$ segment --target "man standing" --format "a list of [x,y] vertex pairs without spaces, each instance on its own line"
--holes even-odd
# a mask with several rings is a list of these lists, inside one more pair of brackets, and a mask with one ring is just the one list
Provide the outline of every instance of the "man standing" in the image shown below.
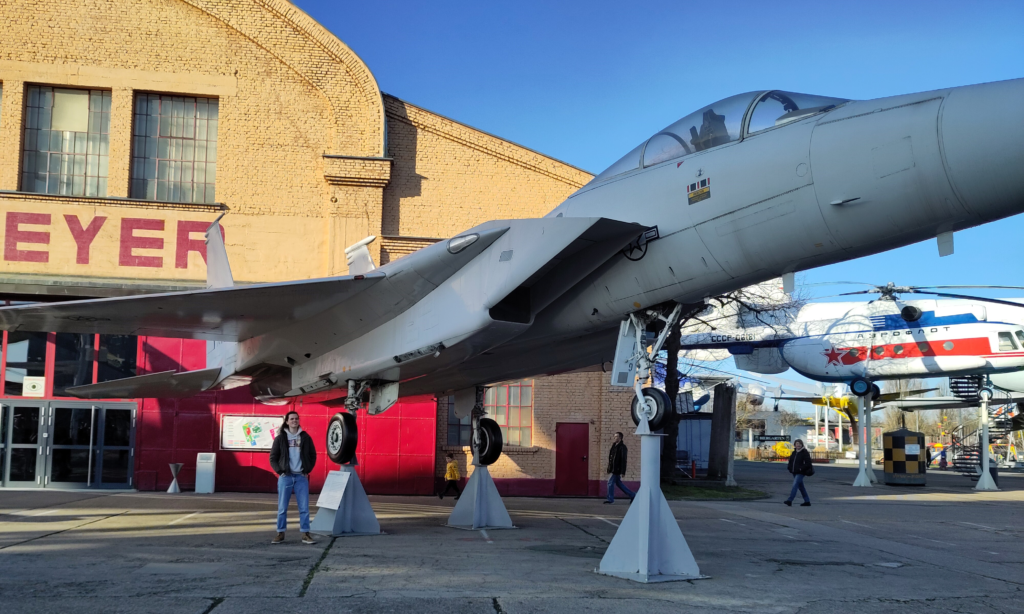
[[278,501],[277,534],[271,543],[278,544],[284,541],[287,522],[287,512],[291,497],[294,492],[300,515],[300,528],[303,543],[308,544],[316,543],[309,533],[310,528],[309,511],[309,488],[308,477],[316,462],[316,451],[311,437],[301,429],[299,415],[296,411],[290,411],[286,415],[280,432],[274,441],[270,455],[271,468],[278,474]]
[[616,432],[614,436],[613,443],[610,449],[607,470],[609,474],[607,489],[607,500],[603,503],[608,504],[614,503],[614,489],[616,486],[624,492],[629,498],[631,503],[636,494],[626,487],[621,480],[621,476],[625,474],[627,465],[627,448],[623,442],[623,436],[622,432]]

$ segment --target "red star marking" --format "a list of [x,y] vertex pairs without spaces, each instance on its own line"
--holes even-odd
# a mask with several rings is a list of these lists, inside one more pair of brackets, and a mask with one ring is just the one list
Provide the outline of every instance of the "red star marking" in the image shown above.
[[827,358],[827,366],[835,365],[840,366],[842,365],[841,358],[848,352],[845,350],[838,350],[831,346],[830,348],[821,354]]

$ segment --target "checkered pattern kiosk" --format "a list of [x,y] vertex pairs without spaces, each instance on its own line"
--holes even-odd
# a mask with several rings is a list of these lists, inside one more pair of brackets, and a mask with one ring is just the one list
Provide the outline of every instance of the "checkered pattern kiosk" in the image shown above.
[[884,466],[884,483],[891,485],[926,485],[926,461],[925,438],[924,433],[914,432],[904,428],[899,430],[883,434]]

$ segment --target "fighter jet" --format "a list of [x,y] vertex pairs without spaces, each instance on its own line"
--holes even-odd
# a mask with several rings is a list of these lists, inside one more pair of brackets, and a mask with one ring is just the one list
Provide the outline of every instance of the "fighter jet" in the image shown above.
[[[263,402],[286,402],[302,397],[345,397],[345,407],[328,426],[328,454],[336,463],[351,460],[356,438],[353,412],[368,399],[370,414],[386,410],[399,396],[451,392],[456,396],[456,414],[473,416],[475,452],[481,465],[495,462],[502,448],[497,424],[483,417],[483,385],[497,381],[575,370],[614,361],[612,384],[636,389],[633,418],[655,430],[668,402],[661,390],[640,387],[667,332],[685,310],[702,306],[704,299],[768,279],[937,237],[948,253],[952,232],[1024,212],[1024,79],[859,101],[772,90],[741,93],[697,110],[648,138],[542,218],[490,221],[379,268],[358,258],[348,276],[234,287],[219,232],[211,228],[209,290],[0,308],[0,327],[11,330],[147,335],[209,340],[207,369],[180,373],[157,373],[73,389],[84,398],[178,396],[244,384]],[[649,344],[643,331],[660,329],[657,340]]]

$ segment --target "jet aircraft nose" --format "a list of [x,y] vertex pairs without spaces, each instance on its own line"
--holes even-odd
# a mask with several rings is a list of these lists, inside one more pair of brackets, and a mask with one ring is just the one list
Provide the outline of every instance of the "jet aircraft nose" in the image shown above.
[[955,191],[966,208],[986,221],[996,220],[1024,211],[1024,78],[1006,81],[953,88],[943,104],[939,121],[943,156],[947,173]]

